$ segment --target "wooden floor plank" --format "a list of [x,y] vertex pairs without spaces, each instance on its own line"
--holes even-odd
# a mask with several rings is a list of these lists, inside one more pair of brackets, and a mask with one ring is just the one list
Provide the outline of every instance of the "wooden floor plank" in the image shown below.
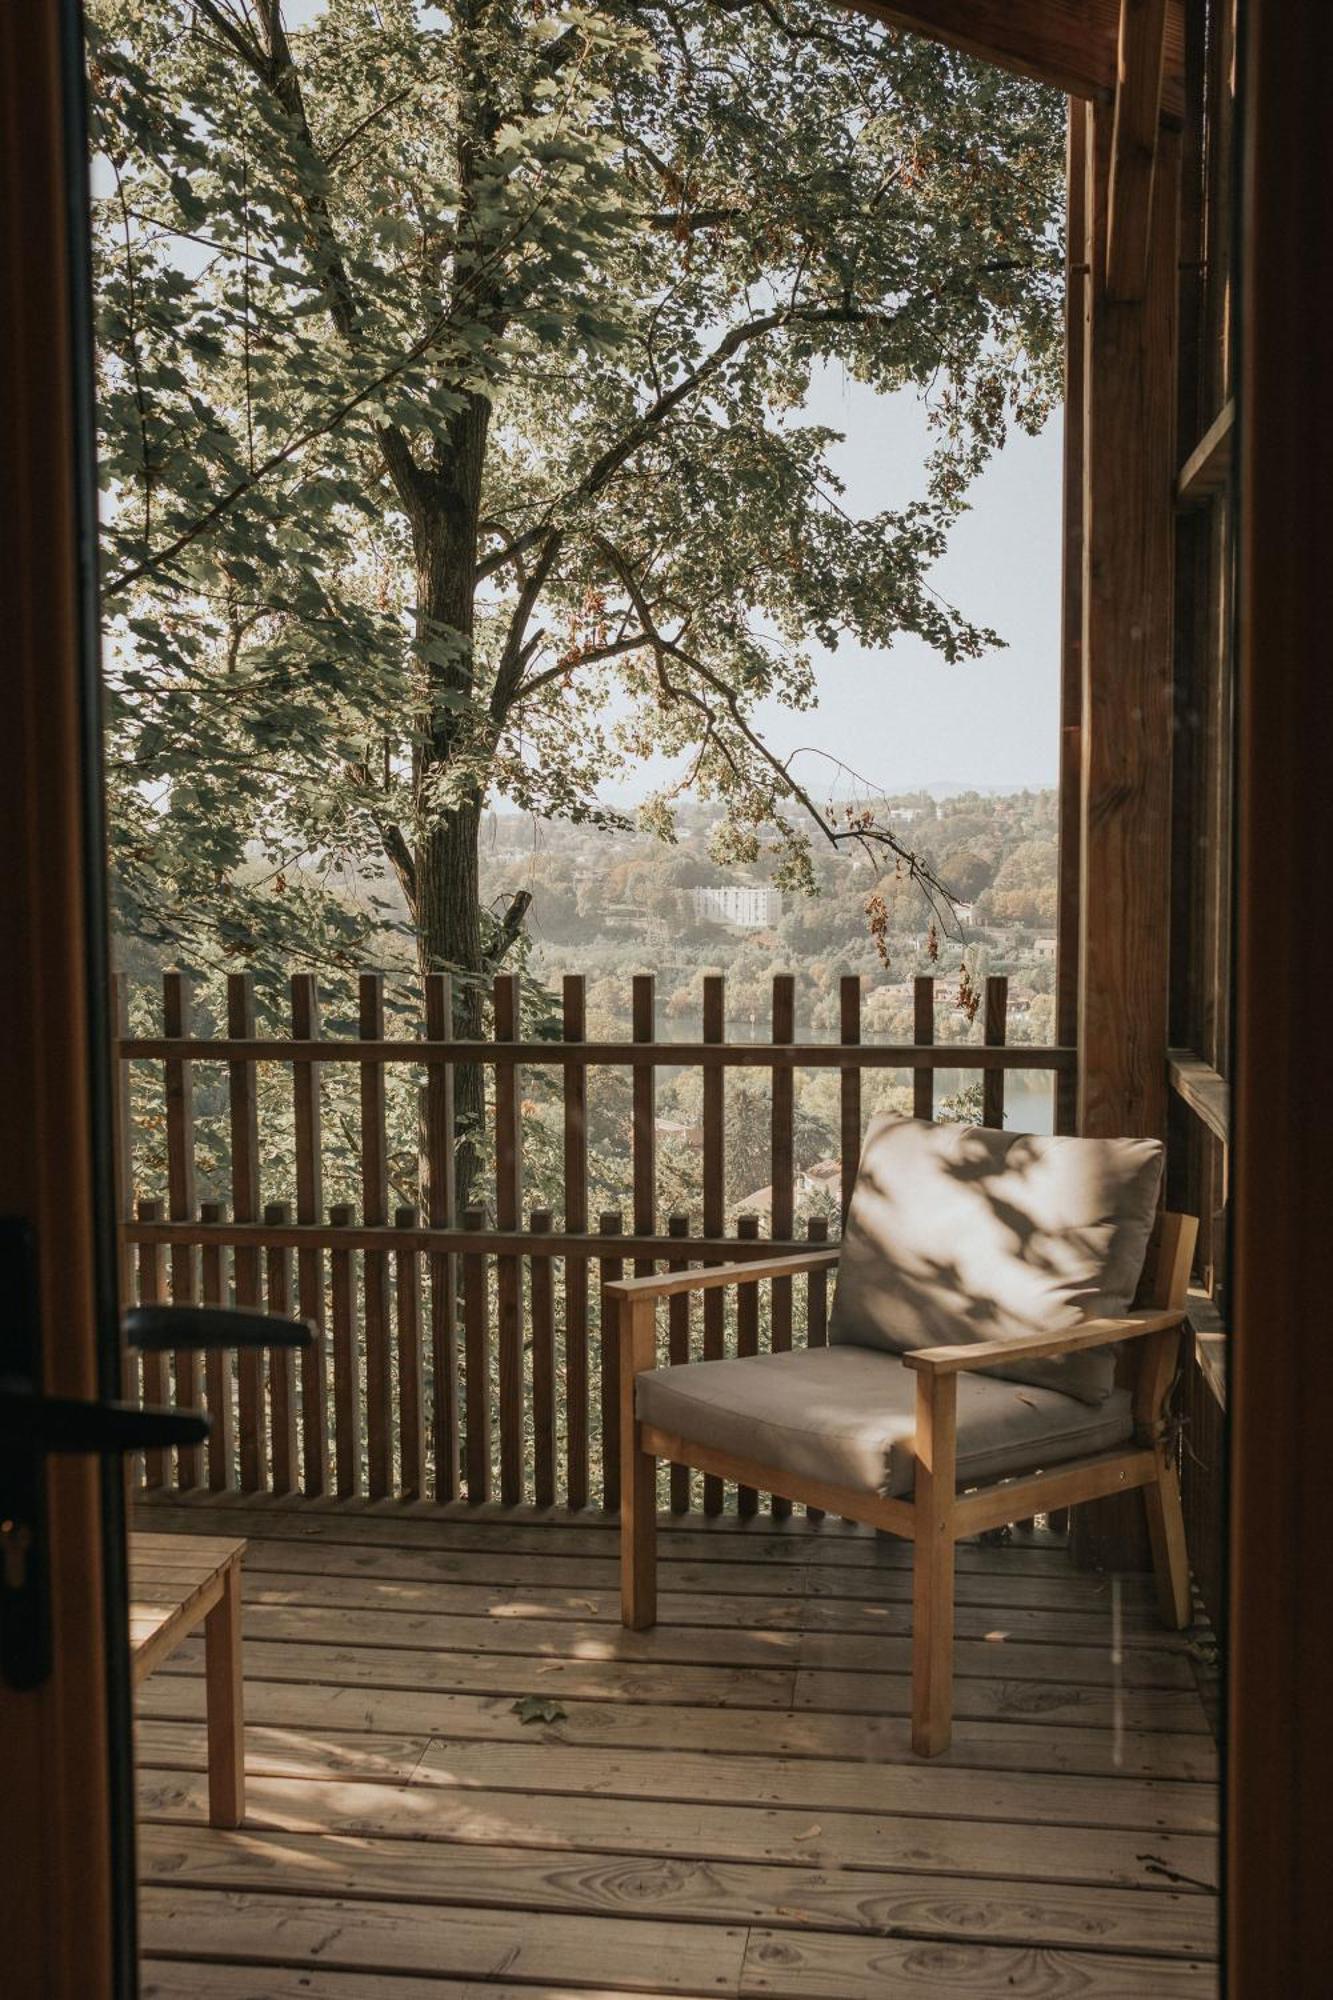
[[[354,1606],[274,1604],[252,1590],[246,1594],[243,1622],[246,1640],[485,1654],[665,1665],[719,1666],[729,1669],[804,1669],[875,1675],[910,1673],[911,1633],[889,1631],[877,1637],[784,1630],[676,1627],[665,1620],[648,1632],[627,1632],[618,1622],[517,1616],[498,1618],[406,1609],[363,1610]],[[1053,1647],[998,1636],[994,1641],[960,1638],[954,1652],[957,1679],[1054,1680],[1094,1687],[1111,1686],[1119,1676],[1126,1688],[1196,1690],[1189,1659],[1164,1647],[1127,1650],[1118,1665],[1103,1647]],[[168,1585],[162,1587],[165,1602],[174,1602]]]
[[1000,1994],[1032,2000],[1207,2000],[1216,1990],[1216,1969],[1207,1963],[1153,1962],[1055,1950],[966,1945],[866,1941],[833,1935],[773,1933],[753,1932],[740,1993],[747,2000],[846,2000],[914,2000],[914,1996],[950,1996],[950,2000],[995,2000]]
[[[576,1574],[565,1587],[552,1583],[539,1558],[513,1558],[531,1570],[531,1582],[453,1580],[447,1573],[421,1574],[423,1558],[386,1551],[379,1562],[349,1574],[336,1549],[280,1545],[252,1554],[246,1565],[246,1598],[252,1604],[425,1611],[454,1616],[593,1620],[618,1624],[621,1606],[612,1578],[589,1585]],[[910,1628],[910,1577],[894,1575],[895,1593],[875,1602],[861,1597],[816,1599],[800,1590],[798,1572],[786,1594],[665,1588],[659,1592],[659,1626],[665,1628],[702,1626],[728,1629],[907,1634]],[[980,1601],[975,1588],[960,1590],[956,1616],[959,1637],[1111,1648],[1114,1627],[1109,1602],[1084,1611],[1044,1602],[1016,1604],[1001,1583],[989,1586],[988,1596],[1005,1600],[997,1604]],[[1123,1611],[1119,1627],[1122,1644],[1181,1655],[1152,1609],[1139,1605]],[[145,1581],[170,1582],[175,1572],[155,1565],[139,1572]],[[272,1559],[290,1550],[290,1559],[279,1566]],[[680,1579],[674,1570],[666,1573],[672,1585]],[[1054,1584],[1045,1593],[1055,1599]]]
[[516,1847],[447,1850],[417,1841],[251,1831],[225,1833],[194,1825],[145,1825],[140,1836],[141,1865],[147,1881],[221,1890],[265,1890],[305,1896],[327,1894],[627,1916],[634,1915],[798,1930],[808,1926],[876,1935],[1072,1946],[1169,1957],[1208,1957],[1216,1952],[1216,1903],[1197,1893],[1071,1887],[887,1874],[857,1869],[780,1868],[763,1864],[609,1855],[569,1849],[555,1857]]
[[[148,1958],[142,1962],[141,2000],[621,2000],[624,1989],[523,1984],[519,1987],[503,1983],[343,1971],[312,1965],[284,1967],[266,1965],[258,1967],[198,1961]],[[636,2000],[667,2000],[666,1994],[641,1991]]]
[[[508,1744],[537,1738],[549,1743],[802,1759],[858,1759],[867,1765],[916,1762],[905,1719],[801,1712],[689,1709],[573,1701],[557,1721],[524,1726],[514,1714],[512,1697],[364,1686],[322,1685],[259,1678],[251,1661],[247,1681],[247,1712],[253,1721],[279,1727],[399,1733],[420,1729],[453,1740]],[[1117,1781],[1134,1778],[1184,1780],[1210,1786],[1216,1782],[1216,1753],[1210,1738],[1198,1735],[1121,1736],[1037,1721],[985,1723],[957,1721],[952,1747],[931,1769],[1012,1770],[1090,1776]],[[157,1675],[144,1685],[139,1712],[166,1720],[203,1717],[202,1655],[191,1658],[187,1642],[176,1662],[183,1671]]]
[[[302,1683],[506,1695],[512,1700],[536,1693],[560,1700],[617,1701],[694,1708],[702,1706],[774,1710],[809,1707],[824,1713],[906,1715],[911,1704],[908,1675],[840,1673],[772,1667],[737,1668],[639,1660],[540,1658],[522,1654],[450,1652],[446,1650],[267,1641],[249,1637],[246,1650],[247,1672],[260,1679],[296,1680]],[[1113,1690],[1074,1683],[963,1677],[956,1684],[955,1714],[962,1720],[1046,1719],[1106,1733],[1119,1722],[1127,1732],[1207,1733],[1207,1722],[1197,1695],[1191,1691]],[[180,1651],[162,1664],[162,1673],[187,1670]]]
[[[565,1590],[543,1582],[527,1588],[483,1582],[458,1582],[420,1578],[397,1580],[385,1576],[277,1570],[253,1563],[246,1567],[246,1601],[253,1606],[331,1608],[510,1620],[583,1620],[618,1626],[620,1617],[618,1592],[573,1584]],[[902,1576],[896,1598],[880,1603],[845,1598],[814,1601],[794,1590],[784,1596],[733,1594],[707,1590],[660,1592],[658,1632],[662,1635],[694,1626],[743,1633],[772,1630],[908,1637],[910,1633],[910,1579]],[[1109,1610],[1055,1613],[1047,1606],[986,1605],[960,1593],[956,1624],[961,1639],[1080,1646],[1110,1653],[1114,1629]],[[1189,1663],[1152,1613],[1141,1607],[1122,1616],[1119,1636],[1127,1647],[1156,1654],[1158,1670],[1189,1676]],[[152,1566],[138,1572],[137,1592],[150,1601],[153,1591],[169,1592],[176,1579],[171,1568]],[[337,1551],[319,1550],[326,1559]]]
[[371,1973],[427,1973],[437,1978],[566,1984],[583,1988],[610,1983],[614,1991],[701,1995],[737,1992],[747,1933],[743,1928],[638,1920],[580,1917],[325,1897],[312,1904],[286,1896],[257,1893],[219,1894],[150,1884],[142,1891],[140,1917],[145,1952],[158,1956],[185,1955],[263,1965],[318,1966]]
[[[523,1795],[488,1790],[257,1777],[248,1785],[247,1824],[279,1831],[331,1832],[460,1843],[583,1850],[652,1856],[760,1861],[798,1867],[856,1867],[894,1872],[969,1875],[979,1880],[1059,1881],[1144,1889],[1189,1887],[1209,1892],[1216,1884],[1217,1844],[1213,1838],[1184,1834],[1022,1825],[850,1813],[537,1794]],[[206,1788],[199,1774],[145,1770],[140,1773],[140,1814],[146,1822],[201,1819]]]
[[[909,1740],[910,1549],[834,1523],[673,1524],[662,1533],[662,1619],[650,1633],[626,1634],[619,1625],[614,1521],[386,1503],[370,1508],[246,1498],[146,1506],[137,1573],[142,1616],[169,1602],[210,1544],[247,1535],[245,1641],[249,1812],[242,1832],[208,1828],[201,1644],[190,1638],[138,1691],[146,1995],[169,2000],[587,2000],[721,1994],[803,2000],[906,1994],[1195,2000],[1216,1992],[1216,1761],[1185,1640],[1158,1628],[1148,1579],[1077,1576],[1057,1541],[1039,1536],[959,1550],[956,1740],[941,1760],[914,1759]],[[556,1702],[554,1719],[525,1727],[514,1704],[531,1693]],[[1113,1607],[1125,1642],[1111,1660]]]
[[[544,1792],[721,1804],[780,1805],[819,1811],[863,1811],[870,1800],[877,1810],[902,1815],[1203,1833],[1216,1833],[1216,1802],[1210,1787],[1146,1780],[1107,1785],[1099,1780],[922,1768],[920,1762],[867,1768],[865,1763],[691,1754],[679,1751],[601,1751],[531,1742],[482,1744],[366,1733],[348,1736],[333,1732],[251,1725],[246,1732],[246,1768],[256,1775],[326,1779],[356,1774],[364,1779],[531,1793]],[[206,1768],[206,1736],[202,1723],[140,1721],[137,1746],[141,1766],[199,1772]]]

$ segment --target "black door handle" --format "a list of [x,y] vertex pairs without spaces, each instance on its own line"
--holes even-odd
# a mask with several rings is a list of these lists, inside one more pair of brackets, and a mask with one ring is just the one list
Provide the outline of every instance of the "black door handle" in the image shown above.
[[33,1393],[31,1389],[0,1384],[0,1443],[43,1453],[123,1453],[204,1443],[211,1429],[211,1418],[203,1411],[162,1409]]
[[313,1344],[316,1335],[309,1322],[241,1308],[155,1303],[130,1307],[122,1317],[122,1331],[128,1344],[144,1352],[168,1352],[177,1350],[283,1348],[303,1349]]

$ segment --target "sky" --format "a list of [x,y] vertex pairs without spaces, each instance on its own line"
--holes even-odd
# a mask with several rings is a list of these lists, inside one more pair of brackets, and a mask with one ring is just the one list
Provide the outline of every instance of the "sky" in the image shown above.
[[[976,622],[996,630],[1007,644],[973,661],[948,666],[926,643],[906,634],[890,649],[867,651],[848,644],[831,653],[816,649],[819,707],[797,715],[769,703],[756,714],[769,743],[782,755],[811,744],[889,795],[934,784],[997,792],[1051,786],[1057,781],[1060,600],[1061,426],[1058,412],[1036,440],[1016,431],[973,486],[970,509],[955,526],[947,552],[931,573],[931,586]],[[866,515],[922,495],[929,443],[924,407],[915,389],[886,397],[827,368],[813,385],[805,415],[846,434],[831,456],[846,485],[845,506]],[[628,770],[603,787],[609,802],[635,803],[661,784],[671,768],[664,761]],[[817,795],[825,795],[834,772],[825,758],[811,754],[794,768]]]

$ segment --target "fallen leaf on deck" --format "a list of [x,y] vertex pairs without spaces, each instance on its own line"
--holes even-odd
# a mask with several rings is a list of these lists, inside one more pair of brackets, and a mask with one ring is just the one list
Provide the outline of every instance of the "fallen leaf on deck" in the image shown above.
[[984,1635],[986,1642],[1001,1642],[1007,1639],[1008,1635],[1007,1632],[997,1630],[988,1633]]
[[535,1722],[551,1723],[567,1718],[567,1710],[555,1700],[531,1695],[517,1700],[512,1704],[512,1712],[518,1715],[522,1723],[527,1724]]
[[795,1842],[803,1842],[818,1837],[822,1832],[822,1825],[814,1824],[805,1831],[792,1837]]

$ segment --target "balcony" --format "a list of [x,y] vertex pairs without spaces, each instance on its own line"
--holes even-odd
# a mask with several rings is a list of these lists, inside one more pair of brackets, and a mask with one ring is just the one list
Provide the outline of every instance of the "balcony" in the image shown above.
[[[938,1762],[914,1759],[909,1742],[910,1549],[881,1536],[674,1468],[662,1475],[662,1619],[643,1635],[618,1623],[614,1346],[602,1337],[601,1284],[636,1269],[749,1256],[799,1239],[792,1140],[793,1079],[804,1070],[836,1068],[846,1189],[860,1144],[864,1077],[901,1070],[918,1115],[930,1115],[938,1069],[979,1074],[986,1122],[1003,1120],[1005,1077],[1018,1067],[1067,1076],[1069,1051],[1008,1045],[1002,980],[967,1042],[936,1042],[933,982],[919,981],[911,1045],[861,1040],[858,981],[845,982],[838,1042],[796,1042],[793,983],[777,982],[770,1041],[727,1042],[720,980],[705,990],[702,1043],[655,1043],[651,981],[636,982],[629,1039],[592,1044],[581,1029],[581,981],[567,982],[562,1039],[521,1042],[517,988],[497,986],[492,1043],[449,1041],[447,994],[425,995],[423,1037],[386,1037],[379,980],[362,980],[360,1037],[320,1041],[309,982],[293,982],[293,1037],[258,1037],[249,981],[232,978],[226,1038],[195,1035],[178,975],[168,975],[163,1036],[122,1039],[120,1074],[159,1102],[166,1198],[132,1195],[148,1168],[126,1144],[123,1234],[138,1293],[302,1310],[322,1331],[307,1356],[145,1357],[147,1398],[207,1403],[216,1420],[208,1450],[149,1461],[137,1509],[142,1530],[244,1538],[247,1820],[235,1833],[207,1825],[202,1640],[189,1640],[142,1685],[138,1739],[146,1993],[161,1996],[348,1995],[348,2000],[617,1994],[768,1995],[798,2000],[892,1993],[1199,1996],[1215,1993],[1217,1765],[1195,1643],[1160,1629],[1148,1576],[1079,1574],[1069,1562],[1063,1523],[1024,1523],[959,1551],[956,1741]],[[747,1315],[672,1300],[659,1331],[667,1360],[822,1339],[826,1278],[775,1284]],[[771,1235],[725,1210],[726,1073],[739,1065],[771,1075]],[[658,1216],[655,1072],[684,1066],[704,1074],[698,1218]],[[628,1071],[625,1177],[630,1210],[589,1225],[588,1070]],[[452,1075],[463,1061],[486,1068],[492,1201],[453,1213]],[[525,1211],[523,1102],[537,1068],[555,1076],[563,1211]],[[319,1207],[333,1128],[322,1114],[334,1067],[351,1077],[359,1203]],[[392,1077],[420,1096],[419,1199],[388,1215]],[[208,1171],[231,1199],[196,1200],[205,1118],[226,1133]],[[289,1165],[272,1166],[278,1128],[291,1134]]]

